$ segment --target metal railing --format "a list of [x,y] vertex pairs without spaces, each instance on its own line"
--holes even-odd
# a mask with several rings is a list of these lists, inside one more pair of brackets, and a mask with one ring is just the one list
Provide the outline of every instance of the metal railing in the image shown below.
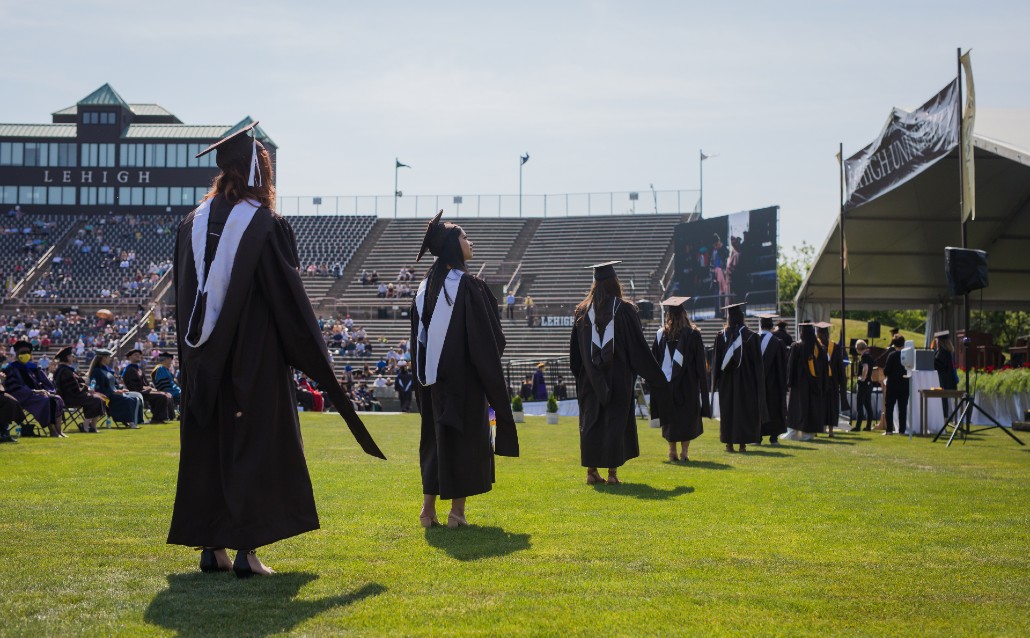
[[[647,189],[639,191],[615,191],[607,192],[521,195],[522,217],[552,217],[606,215],[680,214],[695,211],[700,191],[693,189],[652,191]],[[516,194],[476,194],[472,195],[406,195],[396,198],[397,217],[429,217],[443,208],[449,217],[517,217],[520,213],[520,197]],[[282,196],[278,198],[278,212],[284,215],[373,215],[385,217],[394,217],[394,197],[389,195],[351,196]]]

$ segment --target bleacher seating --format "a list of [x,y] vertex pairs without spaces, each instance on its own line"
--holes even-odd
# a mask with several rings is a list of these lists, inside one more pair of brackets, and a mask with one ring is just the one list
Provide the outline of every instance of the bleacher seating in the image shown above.
[[376,216],[326,215],[299,215],[288,217],[297,239],[299,257],[302,270],[306,272],[313,266],[318,274],[327,275],[343,274],[341,273],[376,221]]
[[628,297],[632,298],[630,281],[634,283],[638,295],[644,294],[660,275],[661,261],[672,243],[675,227],[685,219],[679,215],[640,215],[583,218],[575,217],[543,220],[522,257],[522,276],[524,283],[518,295],[530,294],[537,303],[575,304],[582,299],[591,284],[591,271],[583,269],[594,263],[615,260],[624,261],[616,269]]
[[56,242],[66,233],[75,221],[71,216],[22,213],[16,216],[12,215],[5,216],[0,224],[0,288],[7,289],[13,288],[48,250]]

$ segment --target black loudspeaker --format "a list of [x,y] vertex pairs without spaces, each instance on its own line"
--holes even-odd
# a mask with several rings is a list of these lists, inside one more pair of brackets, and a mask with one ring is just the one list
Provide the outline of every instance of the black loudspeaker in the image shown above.
[[945,247],[945,266],[948,288],[950,296],[958,296],[988,287],[989,283],[987,254],[985,251],[950,247]]
[[640,318],[644,320],[654,320],[654,303],[646,300],[638,300],[637,305],[639,312]]
[[880,322],[876,321],[869,321],[867,324],[867,338],[880,338],[881,330]]
[[852,357],[857,357],[858,355],[856,348],[856,344],[858,339],[854,338],[850,338],[849,353]]

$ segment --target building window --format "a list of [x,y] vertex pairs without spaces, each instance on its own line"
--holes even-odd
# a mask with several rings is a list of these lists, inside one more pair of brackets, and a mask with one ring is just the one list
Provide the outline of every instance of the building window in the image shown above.
[[0,189],[0,203],[7,205],[8,204],[17,204],[18,196],[18,190],[16,186],[2,186]]
[[81,144],[81,167],[114,167],[116,158],[115,151],[115,144]]

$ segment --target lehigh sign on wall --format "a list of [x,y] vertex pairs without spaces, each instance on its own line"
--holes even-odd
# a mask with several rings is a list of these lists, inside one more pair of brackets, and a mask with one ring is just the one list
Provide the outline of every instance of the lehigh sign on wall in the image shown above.
[[567,327],[571,328],[574,324],[574,317],[570,316],[542,316],[538,317],[532,317],[529,324],[533,327]]
[[65,170],[44,170],[42,184],[77,184],[81,185],[90,184],[150,184],[150,171],[133,171],[121,170],[117,171],[97,170],[63,169]]
[[847,193],[845,209],[850,210],[870,201],[915,177],[947,154],[959,144],[959,89],[957,78],[921,107],[911,113],[895,108],[878,138],[858,153],[845,161]]

